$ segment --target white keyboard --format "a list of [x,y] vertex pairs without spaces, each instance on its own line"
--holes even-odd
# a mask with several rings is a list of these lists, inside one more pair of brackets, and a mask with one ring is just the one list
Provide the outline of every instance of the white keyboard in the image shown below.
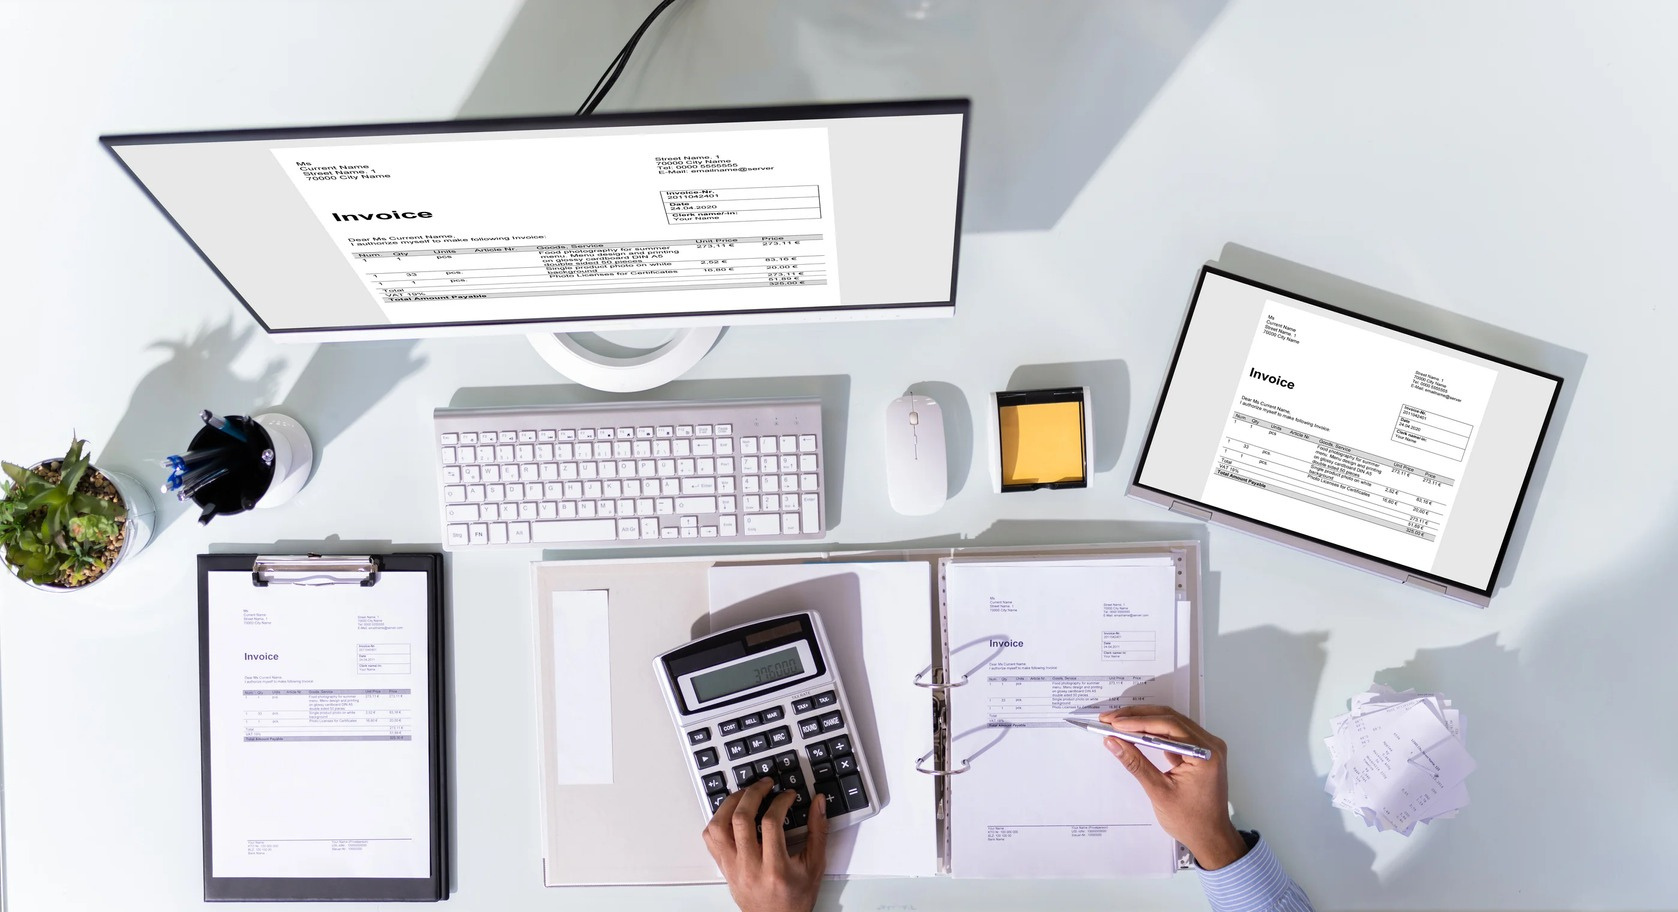
[[443,542],[449,550],[514,547],[681,544],[818,539],[824,535],[826,513],[820,399],[619,403],[530,408],[439,409],[434,412],[443,517]]

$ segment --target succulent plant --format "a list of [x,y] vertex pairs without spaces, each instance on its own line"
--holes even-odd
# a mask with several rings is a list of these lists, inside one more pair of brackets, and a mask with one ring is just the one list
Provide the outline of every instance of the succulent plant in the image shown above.
[[4,559],[18,578],[42,586],[75,587],[91,581],[107,570],[119,551],[126,511],[114,486],[96,472],[89,478],[90,458],[84,455],[85,440],[74,440],[62,461],[44,463],[32,470],[8,463],[0,463],[9,482],[0,498],[0,548],[4,548]]

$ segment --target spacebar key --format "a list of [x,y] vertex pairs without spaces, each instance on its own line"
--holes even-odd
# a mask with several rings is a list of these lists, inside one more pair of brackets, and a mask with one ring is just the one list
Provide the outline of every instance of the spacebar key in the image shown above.
[[612,541],[616,540],[616,521],[612,518],[591,520],[561,521],[536,521],[531,523],[531,541],[537,543],[546,543]]

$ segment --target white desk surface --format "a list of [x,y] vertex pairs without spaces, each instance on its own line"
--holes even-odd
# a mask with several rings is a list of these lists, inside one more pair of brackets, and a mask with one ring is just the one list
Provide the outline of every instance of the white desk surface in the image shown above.
[[[693,374],[694,390],[775,387],[708,380],[848,376],[840,546],[981,538],[989,544],[1197,535],[1209,546],[1208,725],[1232,744],[1232,799],[1323,909],[1678,908],[1670,857],[1678,805],[1671,652],[1678,638],[1678,603],[1663,579],[1678,549],[1678,441],[1671,350],[1678,331],[1668,259],[1678,241],[1678,59],[1669,50],[1678,8],[1655,4],[1258,2],[1003,5],[920,0],[772,4],[689,0],[650,38],[608,108],[972,93],[976,100],[969,227],[955,320],[733,330]],[[45,597],[0,579],[6,906],[11,909],[181,909],[199,902],[201,863],[193,556],[216,545],[323,539],[435,543],[438,513],[428,446],[431,408],[487,388],[555,387],[559,381],[518,337],[319,349],[271,344],[94,141],[101,132],[419,119],[572,108],[651,2],[378,0],[234,4],[207,2],[0,4],[0,200],[6,390],[0,394],[0,455],[19,462],[57,453],[76,431],[113,467],[140,471],[188,432],[199,407],[235,413],[281,402],[326,442],[314,481],[290,507],[201,526],[180,515],[133,566],[82,597]],[[1532,351],[1573,365],[1574,394],[1522,551],[1490,610],[1474,610],[1230,532],[1208,529],[1122,497],[1195,270],[1232,241],[1536,340]],[[526,565],[536,552],[452,558],[456,910],[731,908],[722,889],[546,891],[539,887],[534,707]],[[1119,444],[1088,491],[996,496],[968,452],[953,454],[961,490],[939,514],[907,520],[889,510],[878,461],[884,405],[911,384],[937,382],[972,409],[1023,365],[1078,364],[1108,389],[1097,437]],[[1321,788],[1327,720],[1372,679],[1446,692],[1465,709],[1478,768],[1464,816],[1404,837],[1369,832],[1330,805]],[[1139,883],[854,882],[828,890],[825,909],[1202,908],[1193,876]],[[670,824],[699,829],[686,807]]]

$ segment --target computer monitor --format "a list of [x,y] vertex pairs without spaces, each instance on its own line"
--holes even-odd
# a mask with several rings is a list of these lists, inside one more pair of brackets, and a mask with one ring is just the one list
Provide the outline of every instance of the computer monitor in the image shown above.
[[[623,391],[654,387],[691,368],[728,324],[948,316],[954,309],[969,102],[963,99],[111,136],[100,139],[269,334],[280,340],[317,341],[525,332],[550,362],[580,383]],[[654,352],[627,359],[606,358],[559,334],[615,328],[684,329]]]

